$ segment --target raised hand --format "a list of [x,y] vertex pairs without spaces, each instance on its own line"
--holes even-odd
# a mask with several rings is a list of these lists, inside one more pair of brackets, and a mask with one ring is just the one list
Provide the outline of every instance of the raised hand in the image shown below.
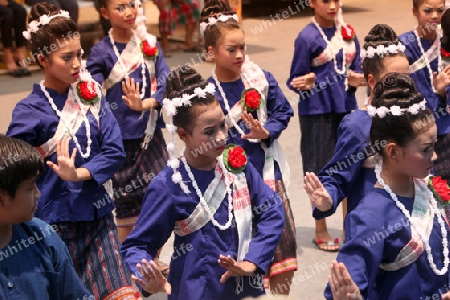
[[50,161],[47,161],[47,164],[61,179],[69,181],[75,181],[73,182],[79,181],[77,170],[74,164],[77,151],[77,148],[74,148],[71,155],[69,153],[69,143],[70,139],[66,134],[62,139],[58,141],[57,146],[57,165]]
[[360,293],[360,290],[352,279],[345,266],[343,263],[339,263],[334,259],[331,266],[331,274],[328,279],[334,300],[346,300],[350,299],[355,300],[364,300]]
[[254,273],[257,268],[256,265],[248,261],[238,262],[229,256],[220,255],[218,261],[219,265],[227,269],[227,271],[221,276],[220,281],[221,283],[225,283],[228,279],[232,277],[245,276],[249,276]]
[[311,204],[321,211],[326,211],[330,209],[333,205],[333,201],[332,201],[331,197],[322,184],[319,179],[314,173],[310,172],[306,172],[306,174],[304,178],[304,182],[303,186],[308,195],[310,199]]
[[363,74],[354,72],[352,70],[348,70],[347,75],[347,79],[349,87],[350,86],[356,87],[361,86],[367,86],[367,82]]
[[141,264],[138,263],[136,266],[142,276],[142,279],[137,277],[134,275],[131,276],[132,280],[138,284],[146,291],[152,294],[155,294],[160,292],[164,292],[168,295],[171,295],[171,285],[159,270],[157,264],[152,260],[149,264],[146,259],[142,259]]
[[316,80],[316,74],[312,72],[307,74],[293,79],[290,83],[290,85],[294,88],[298,90],[309,90],[313,88],[315,84]]
[[247,134],[242,135],[241,138],[246,139],[266,139],[270,136],[269,131],[265,129],[262,125],[259,120],[253,118],[253,116],[249,113],[244,111],[241,115],[242,120],[244,121],[246,125],[250,130],[251,131]]
[[126,78],[125,82],[122,81],[122,89],[124,94],[122,98],[126,105],[131,109],[137,111],[142,111],[143,109],[143,102],[140,96],[139,82],[135,83],[135,82],[134,78]]
[[439,74],[436,72],[433,73],[433,85],[438,94],[442,95],[440,96],[445,96],[446,94],[446,87],[450,85],[450,65],[449,65],[443,69]]

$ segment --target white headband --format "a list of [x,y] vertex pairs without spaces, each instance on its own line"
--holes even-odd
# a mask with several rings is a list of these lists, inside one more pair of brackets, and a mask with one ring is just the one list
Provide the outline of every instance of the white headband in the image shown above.
[[394,116],[399,116],[407,112],[413,115],[417,115],[420,110],[425,110],[426,108],[426,101],[425,99],[419,103],[414,104],[407,108],[400,108],[400,106],[392,106],[389,108],[383,106],[376,108],[371,105],[368,105],[367,108],[368,114],[372,117],[376,116],[377,114],[381,119],[383,118],[389,113]]
[[23,36],[29,41],[31,37],[31,33],[36,33],[40,28],[42,26],[49,24],[51,20],[57,17],[63,17],[70,18],[68,11],[60,10],[61,11],[57,14],[51,16],[45,15],[40,16],[40,17],[39,21],[35,20],[30,23],[29,24],[27,30],[22,32]]
[[376,55],[380,56],[378,57],[383,57],[387,54],[404,53],[406,48],[401,42],[398,42],[395,46],[395,44],[388,45],[390,46],[378,45],[376,48],[369,46],[366,51],[365,49],[361,49],[361,51],[360,55],[362,59],[366,58],[372,58]]
[[238,21],[238,18],[236,14],[230,15],[225,15],[221,13],[220,13],[215,16],[212,16],[208,18],[208,22],[201,22],[200,25],[200,32],[203,37],[205,31],[208,26],[213,25],[220,21],[221,22],[225,22],[230,19],[234,19],[234,20]]
[[185,193],[189,193],[189,190],[186,184],[182,181],[182,177],[178,169],[180,162],[175,156],[176,148],[174,141],[174,136],[176,132],[177,128],[173,124],[173,116],[177,114],[177,107],[188,106],[192,106],[191,99],[197,97],[201,98],[205,98],[207,93],[214,95],[215,93],[215,87],[213,83],[208,83],[204,89],[197,87],[192,95],[185,94],[180,98],[175,98],[171,99],[165,98],[163,101],[163,108],[166,112],[169,119],[169,122],[166,123],[166,128],[170,135],[170,141],[167,145],[168,155],[169,153],[169,159],[167,165],[172,168],[174,172],[172,176],[172,181],[179,184],[182,189]]

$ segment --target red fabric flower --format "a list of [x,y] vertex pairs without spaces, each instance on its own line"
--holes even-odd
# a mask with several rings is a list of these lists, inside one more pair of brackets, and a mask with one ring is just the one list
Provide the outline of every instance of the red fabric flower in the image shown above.
[[244,91],[242,96],[241,99],[242,105],[246,111],[251,112],[257,110],[261,104],[262,100],[261,94],[255,89],[251,88]]
[[443,48],[441,46],[441,50],[440,50],[442,58],[447,59],[445,60],[450,60],[450,52],[448,52]]
[[450,203],[450,189],[446,180],[444,180],[439,176],[433,176],[431,182],[432,186],[443,202],[445,202]]
[[228,153],[228,161],[230,165],[234,168],[239,169],[245,166],[247,162],[247,158],[246,156],[243,148],[239,146],[235,146],[235,147],[229,150]]
[[341,29],[341,33],[344,40],[347,41],[352,41],[355,37],[355,31],[351,26],[347,24],[345,28],[344,25]]
[[150,46],[147,40],[144,40],[141,44],[141,49],[143,53],[144,54],[148,57],[151,58],[155,58],[158,54],[158,49],[156,45],[152,47],[153,46]]
[[77,88],[78,94],[81,99],[84,103],[90,104],[94,102],[98,99],[98,95],[95,88],[95,82],[89,81],[82,81],[77,83]]

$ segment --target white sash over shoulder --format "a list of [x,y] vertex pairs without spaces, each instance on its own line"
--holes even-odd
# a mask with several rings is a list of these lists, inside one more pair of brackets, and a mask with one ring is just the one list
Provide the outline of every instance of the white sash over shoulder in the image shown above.
[[[323,51],[323,52],[316,57],[311,60],[311,66],[316,67],[325,64],[334,59],[341,49],[341,44],[340,39],[337,35],[341,33],[336,32],[327,46]],[[355,57],[356,53],[356,47],[354,41],[346,41],[344,40],[342,44],[344,48],[346,67],[349,68]]]

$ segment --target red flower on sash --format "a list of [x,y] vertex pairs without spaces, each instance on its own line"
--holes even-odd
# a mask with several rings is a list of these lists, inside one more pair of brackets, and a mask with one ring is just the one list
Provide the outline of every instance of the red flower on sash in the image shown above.
[[247,112],[252,112],[258,109],[262,102],[262,98],[261,94],[257,90],[253,88],[245,89],[241,96],[241,103],[244,108]]
[[223,158],[225,166],[229,172],[241,172],[244,170],[247,163],[247,157],[245,152],[243,148],[239,146],[232,144],[228,144],[230,145],[227,145],[223,153]]
[[450,60],[450,52],[448,52],[443,48],[441,46],[441,51],[440,49],[442,59],[446,60]]
[[353,41],[355,37],[355,30],[351,26],[347,24],[347,25],[342,27],[341,29],[341,33],[344,40],[347,41]]
[[158,55],[159,51],[157,46],[150,46],[147,40],[144,40],[141,44],[141,49],[144,55],[151,59],[156,59],[156,58]]
[[99,96],[98,95],[95,87],[96,83],[92,81],[82,81],[77,83],[77,89],[78,97],[79,95],[81,101],[86,104],[92,104],[99,100]]
[[450,188],[446,180],[442,179],[441,176],[430,176],[428,181],[428,185],[430,189],[433,193],[436,199],[437,200],[444,206],[446,206],[450,204]]

